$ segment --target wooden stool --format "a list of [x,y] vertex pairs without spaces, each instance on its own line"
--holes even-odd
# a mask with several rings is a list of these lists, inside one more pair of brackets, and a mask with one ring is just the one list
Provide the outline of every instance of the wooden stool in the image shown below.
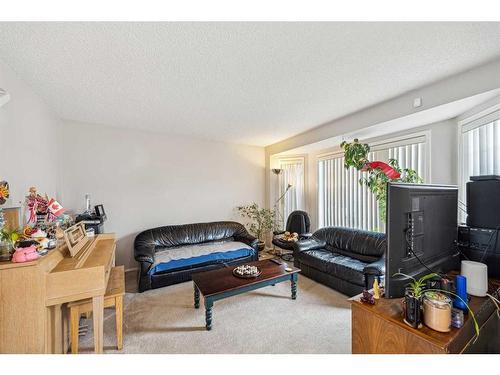
[[[111,269],[107,287],[104,299],[104,308],[115,307],[117,345],[117,349],[121,350],[123,346],[123,297],[125,293],[125,287],[124,266],[118,266]],[[71,348],[71,352],[74,354],[78,354],[79,326],[79,322],[81,314],[88,313],[93,310],[92,299],[86,299],[69,303],[68,307],[70,311]]]

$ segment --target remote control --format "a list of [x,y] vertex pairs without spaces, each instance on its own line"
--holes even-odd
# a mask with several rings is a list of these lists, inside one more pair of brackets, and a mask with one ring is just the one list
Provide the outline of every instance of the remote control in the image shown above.
[[279,265],[283,264],[282,263],[280,260],[273,258],[269,260],[271,260],[271,261]]

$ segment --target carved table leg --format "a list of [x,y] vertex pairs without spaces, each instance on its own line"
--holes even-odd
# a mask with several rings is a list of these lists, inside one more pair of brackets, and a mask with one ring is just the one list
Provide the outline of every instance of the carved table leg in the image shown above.
[[297,295],[297,278],[298,280],[297,274],[293,274],[291,277],[291,297],[294,301],[296,299]]
[[194,306],[197,310],[199,308],[200,304],[200,292],[195,283],[194,286]]
[[212,314],[213,302],[209,299],[205,298],[206,319],[206,330],[211,330],[212,326]]

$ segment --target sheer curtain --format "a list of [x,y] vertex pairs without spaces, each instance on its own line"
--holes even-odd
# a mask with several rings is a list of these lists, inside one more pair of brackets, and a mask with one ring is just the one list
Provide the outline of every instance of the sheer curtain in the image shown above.
[[284,194],[289,184],[292,185],[281,201],[278,208],[279,208],[282,219],[283,228],[290,213],[295,210],[301,210],[305,209],[305,192],[304,188],[305,180],[305,174],[304,159],[296,159],[292,160],[280,160],[279,165],[282,170],[278,178],[278,195],[277,199]]
[[[332,226],[341,226],[360,229],[385,232],[385,223],[380,221],[378,204],[373,193],[364,185],[359,184],[359,179],[367,175],[353,168],[345,169],[343,154],[338,153],[321,157],[318,161],[318,213],[319,227]],[[421,177],[426,176],[426,155],[425,150],[426,144],[425,136],[420,136],[393,142],[389,142],[373,146],[368,158],[373,161],[378,160],[386,162],[391,158],[397,159],[402,168],[411,168],[416,170]]]

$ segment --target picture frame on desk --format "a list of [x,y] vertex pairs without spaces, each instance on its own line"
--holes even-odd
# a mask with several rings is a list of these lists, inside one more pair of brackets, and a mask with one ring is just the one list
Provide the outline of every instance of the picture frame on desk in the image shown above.
[[72,257],[76,256],[81,249],[82,249],[86,242],[84,240],[86,237],[86,232],[84,223],[80,222],[72,226],[64,231],[64,238],[69,251]]

